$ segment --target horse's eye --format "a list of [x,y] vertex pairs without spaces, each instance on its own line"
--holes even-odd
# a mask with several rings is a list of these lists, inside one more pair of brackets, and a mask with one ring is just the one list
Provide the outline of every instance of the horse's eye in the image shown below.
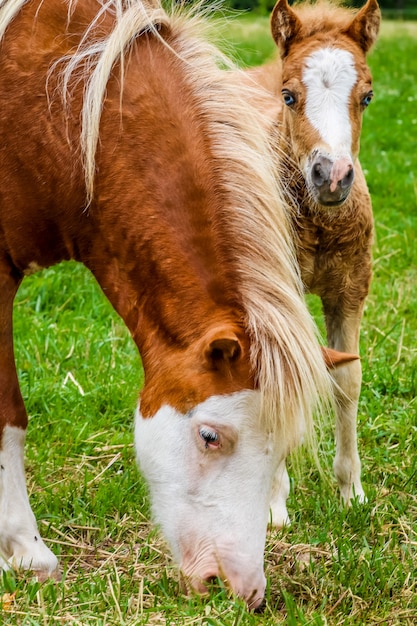
[[282,94],[285,105],[290,107],[296,103],[296,98],[294,94],[288,90],[283,88],[282,93]]
[[365,95],[361,101],[362,106],[366,108],[370,103],[373,97],[373,91],[370,91]]
[[217,432],[208,428],[203,426],[199,430],[199,434],[202,439],[205,443],[205,447],[208,448],[210,444],[211,445],[213,444],[216,446],[219,439],[219,436]]

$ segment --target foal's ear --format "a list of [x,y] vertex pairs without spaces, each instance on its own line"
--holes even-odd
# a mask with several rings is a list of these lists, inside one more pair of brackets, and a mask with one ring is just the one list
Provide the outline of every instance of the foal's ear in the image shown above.
[[289,44],[295,38],[301,27],[301,22],[294,11],[289,7],[287,0],[278,0],[271,14],[271,30],[273,38],[278,47],[280,48],[282,56],[286,56]]
[[204,357],[210,368],[219,369],[239,359],[242,352],[241,344],[236,334],[230,329],[220,329],[214,330],[206,337],[206,339],[204,350]]
[[377,0],[369,0],[355,16],[346,31],[349,36],[357,42],[366,54],[375,42],[377,38],[380,26],[381,14]]
[[347,353],[334,350],[330,348],[325,347],[321,347],[322,352],[325,363],[328,369],[332,369],[354,360],[358,360],[360,357],[357,355]]

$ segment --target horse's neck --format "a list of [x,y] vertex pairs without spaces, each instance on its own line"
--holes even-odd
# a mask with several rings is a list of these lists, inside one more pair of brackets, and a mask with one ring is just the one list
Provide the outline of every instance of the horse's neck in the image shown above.
[[[209,322],[217,309],[231,309],[234,290],[224,267],[230,266],[223,254],[217,251],[213,234],[202,219],[200,223],[201,231],[187,232],[186,215],[182,227],[177,214],[173,211],[170,216],[167,206],[160,208],[139,195],[137,199],[138,210],[132,212],[131,203],[124,204],[119,198],[119,205],[114,202],[108,210],[102,206],[92,207],[92,215],[96,209],[95,226],[88,248],[81,259],[92,271],[109,300],[127,325],[140,350],[154,332],[160,332],[164,338],[175,337],[186,343],[196,330],[201,329],[202,320]],[[168,214],[162,215],[165,207]]]

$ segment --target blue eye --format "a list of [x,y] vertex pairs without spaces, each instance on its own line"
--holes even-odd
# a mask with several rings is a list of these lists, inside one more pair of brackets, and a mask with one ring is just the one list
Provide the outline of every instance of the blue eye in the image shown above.
[[286,106],[291,106],[295,104],[296,102],[296,98],[294,94],[288,90],[283,88],[282,93],[283,99]]
[[362,100],[361,102],[362,106],[367,107],[370,103],[373,97],[373,93],[371,90]]

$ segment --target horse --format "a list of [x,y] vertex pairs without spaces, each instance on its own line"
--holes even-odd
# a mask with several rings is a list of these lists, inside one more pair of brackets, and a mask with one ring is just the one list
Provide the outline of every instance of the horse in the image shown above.
[[[373,97],[371,74],[366,62],[366,55],[376,41],[380,24],[380,11],[376,0],[369,0],[359,11],[343,8],[334,0],[320,0],[316,3],[300,3],[291,8],[285,0],[278,0],[271,14],[271,33],[280,53],[278,58],[247,71],[247,77],[265,90],[262,97],[256,96],[256,106],[264,113],[269,112],[271,132],[279,160],[277,175],[283,183],[295,241],[297,256],[305,291],[318,295],[322,302],[328,345],[336,350],[358,355],[361,319],[372,276],[373,215],[370,195],[358,157],[363,113]],[[353,359],[334,370],[336,401],[336,452],[333,465],[343,502],[349,504],[355,497],[360,503],[366,499],[361,482],[361,465],[358,451],[356,425],[362,374],[360,361]],[[280,479],[276,483],[272,514],[274,525],[281,526],[289,523],[286,501],[289,493],[289,477],[283,464]]]
[[59,576],[59,563],[40,535],[25,486],[24,445],[28,419],[18,382],[13,352],[12,315],[14,296],[26,275],[69,259],[87,266],[129,330],[142,358],[145,379],[135,416],[135,446],[138,465],[149,485],[154,520],[160,525],[189,590],[205,593],[209,582],[218,576],[253,609],[262,602],[265,588],[263,557],[275,473],[286,456],[312,428],[313,414],[331,395],[330,379],[321,352],[315,326],[305,304],[282,192],[275,176],[275,157],[258,111],[247,102],[254,90],[224,68],[228,62],[200,32],[205,18],[178,8],[164,9],[158,0],[1,0],[0,11],[0,567],[34,571],[39,580]]

